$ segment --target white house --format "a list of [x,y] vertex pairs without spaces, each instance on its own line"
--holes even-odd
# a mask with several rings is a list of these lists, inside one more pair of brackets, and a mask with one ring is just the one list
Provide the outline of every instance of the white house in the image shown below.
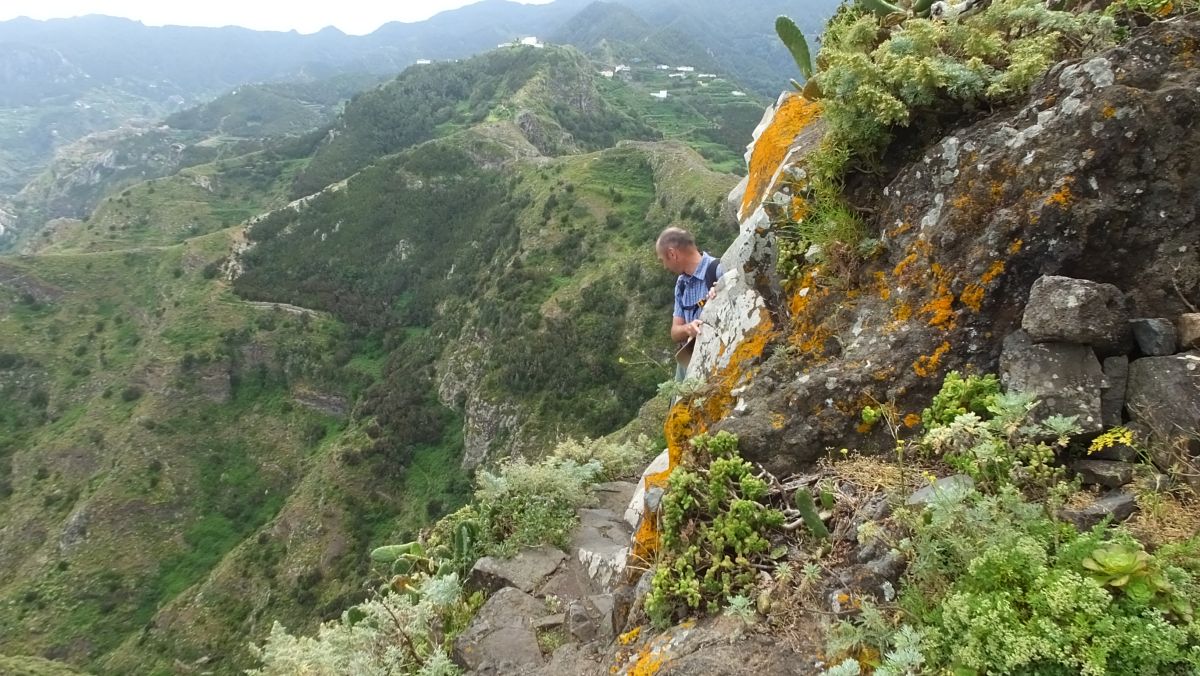
[[678,66],[675,70],[679,72],[686,73],[694,72],[695,68],[691,66]]
[[695,77],[702,79],[706,79],[717,78],[716,74],[710,73],[700,73]]
[[658,70],[666,71],[671,69],[669,65],[664,64],[660,64],[656,66],[657,71]]
[[416,62],[417,65],[428,65],[432,63],[433,62],[429,59],[418,59]]
[[530,37],[525,37],[520,40],[520,44],[524,46],[531,46],[537,48],[544,48],[544,43],[540,42],[538,38],[532,36]]
[[731,92],[731,95],[737,97],[743,97],[747,95],[745,93],[741,91],[736,90]]
[[669,95],[668,91],[664,90],[661,90],[656,92],[652,92],[650,95],[655,98],[660,99],[666,99]]
[[606,78],[610,78],[614,77],[614,71],[612,70],[603,70],[599,73],[604,77]]
[[667,77],[672,78],[686,78],[686,74],[684,73],[672,73]]
[[617,73],[626,72],[631,70],[629,66],[625,65],[618,65],[614,68],[614,72]]

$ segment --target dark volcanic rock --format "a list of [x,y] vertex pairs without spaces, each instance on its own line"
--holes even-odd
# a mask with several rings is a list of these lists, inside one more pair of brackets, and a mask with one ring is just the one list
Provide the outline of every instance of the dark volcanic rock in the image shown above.
[[1106,382],[1101,391],[1101,402],[1102,424],[1106,427],[1118,426],[1122,423],[1128,377],[1129,359],[1124,356],[1115,356],[1104,359],[1102,366],[1103,375]]
[[1018,333],[1004,343],[1004,350],[1000,359],[1000,379],[1006,390],[1033,395],[1039,403],[1033,414],[1036,419],[1042,420],[1054,415],[1075,416],[1077,423],[1085,434],[1102,431],[1101,389],[1105,382],[1101,366],[1090,346],[1062,343],[1029,343]]
[[[867,182],[851,197],[871,207],[881,253],[850,272],[822,267],[797,280],[772,309],[777,340],[745,390],[738,392],[738,412],[713,428],[739,432],[743,454],[782,474],[840,447],[891,449],[894,443],[880,424],[865,436],[856,430],[863,405],[893,401],[903,417],[919,414],[950,369],[996,372],[1003,338],[1019,328],[1033,282],[1045,275],[1084,278],[1121,289],[1129,307],[1146,316],[1176,317],[1189,310],[1173,287],[1191,295],[1200,283],[1200,124],[1200,68],[1194,67],[1194,45],[1200,43],[1200,22],[1175,21],[1147,27],[1121,46],[1092,57],[1055,66],[1022,104],[945,135],[896,172],[883,190]],[[1088,410],[1098,426],[1102,417],[1089,398]],[[826,349],[832,336],[840,348],[836,354]]]
[[1157,465],[1164,469],[1180,469],[1195,489],[1200,487],[1200,480],[1197,441],[1200,437],[1200,353],[1190,352],[1179,355],[1138,359],[1131,363],[1127,391],[1127,408],[1132,419],[1150,430],[1153,440],[1149,445]]
[[1177,332],[1175,326],[1168,320],[1164,318],[1147,318],[1131,320],[1132,332],[1140,352],[1147,356],[1167,356],[1175,353],[1177,338]]
[[1022,328],[1034,342],[1056,342],[1077,343],[1092,346],[1102,353],[1118,353],[1128,346],[1129,320],[1124,297],[1120,290],[1112,285],[1067,277],[1047,275],[1037,279],[1031,288],[1022,321]]

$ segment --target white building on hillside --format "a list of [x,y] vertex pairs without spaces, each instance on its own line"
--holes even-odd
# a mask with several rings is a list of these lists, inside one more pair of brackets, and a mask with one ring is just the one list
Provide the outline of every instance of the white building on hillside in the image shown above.
[[545,45],[536,37],[531,36],[529,37],[525,37],[520,40],[520,44],[524,46],[531,46],[537,48],[544,48]]
[[418,65],[428,65],[432,63],[431,59],[427,59],[421,58],[423,59],[419,59],[414,62]]
[[678,66],[675,70],[679,72],[687,73],[694,72],[695,68],[691,66]]
[[658,99],[663,100],[667,99],[669,95],[669,92],[665,90],[661,90],[656,92],[652,92],[650,95],[654,98]]
[[660,64],[656,66],[657,71],[658,70],[666,71],[671,69],[672,68],[668,65],[664,64]]

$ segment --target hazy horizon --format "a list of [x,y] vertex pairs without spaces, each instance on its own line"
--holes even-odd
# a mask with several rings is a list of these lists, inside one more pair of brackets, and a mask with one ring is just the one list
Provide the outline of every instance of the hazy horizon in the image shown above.
[[[0,22],[23,17],[39,20],[70,18],[91,15],[102,15],[139,21],[148,26],[163,26],[168,25],[202,27],[238,26],[254,30],[287,32],[294,30],[303,34],[312,34],[332,25],[350,35],[365,35],[392,21],[415,22],[427,19],[438,13],[477,3],[481,0],[419,0],[389,5],[367,0],[344,0],[335,6],[310,5],[291,8],[285,13],[277,11],[277,6],[267,6],[230,0],[218,0],[197,4],[152,3],[141,0],[8,0],[0,10]],[[508,0],[525,4],[547,4],[554,0]]]

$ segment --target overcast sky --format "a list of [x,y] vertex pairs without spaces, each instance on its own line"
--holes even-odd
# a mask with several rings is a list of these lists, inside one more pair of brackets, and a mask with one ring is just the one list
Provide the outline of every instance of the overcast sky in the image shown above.
[[[331,24],[352,35],[369,33],[388,21],[419,21],[445,10],[471,4],[476,0],[338,0],[334,2],[316,2],[270,3],[251,0],[190,0],[183,2],[175,0],[3,0],[0,4],[0,21],[22,16],[43,19],[98,14],[131,18],[149,25],[223,26],[237,25],[260,30],[297,30],[303,33],[311,33]],[[544,4],[552,0],[515,0],[527,4]]]

